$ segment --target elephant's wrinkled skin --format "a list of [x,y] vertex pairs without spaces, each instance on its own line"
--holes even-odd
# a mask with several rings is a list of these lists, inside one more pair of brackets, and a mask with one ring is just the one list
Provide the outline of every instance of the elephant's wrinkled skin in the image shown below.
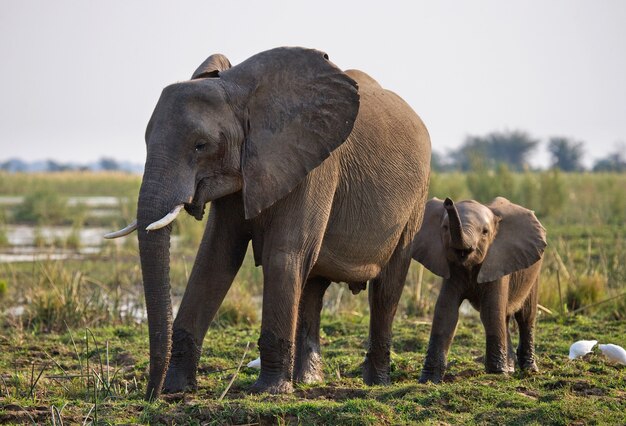
[[[422,226],[414,241],[414,258],[434,273],[445,278],[436,304],[428,350],[419,382],[439,382],[445,373],[447,355],[458,321],[458,313],[461,302],[466,299],[478,310],[486,332],[486,350],[485,363],[486,371],[492,373],[508,373],[514,370],[516,356],[520,369],[537,371],[534,354],[534,330],[537,307],[538,283],[544,249],[546,245],[545,230],[531,211],[512,203],[504,198],[499,197],[486,206],[472,200],[455,204],[449,199],[442,201],[435,198],[428,201]],[[519,326],[519,343],[516,354],[513,350],[508,324],[513,315]]]
[[[147,157],[138,205],[137,226],[150,334],[150,377],[146,397],[157,398],[163,386],[169,392],[195,388],[198,358],[206,331],[240,267],[250,240],[257,265],[262,265],[264,277],[263,310],[260,340],[261,373],[252,390],[278,393],[292,390],[292,380],[310,381],[320,379],[319,318],[323,294],[331,281],[346,282],[359,289],[368,279],[371,317],[369,348],[363,368],[366,383],[387,383],[392,323],[411,257],[411,243],[422,221],[430,168],[430,139],[422,121],[403,100],[360,71],[341,72],[322,52],[300,48],[280,48],[262,52],[232,68],[224,55],[211,55],[189,80],[164,88],[146,131]],[[171,225],[147,232],[146,227],[158,220],[179,204],[198,219],[211,200],[208,224],[176,319],[172,325],[169,278],[169,238]]]

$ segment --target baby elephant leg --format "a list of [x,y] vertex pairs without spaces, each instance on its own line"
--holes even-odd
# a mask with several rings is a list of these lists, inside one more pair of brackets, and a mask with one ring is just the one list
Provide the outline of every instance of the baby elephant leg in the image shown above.
[[462,297],[456,285],[444,280],[442,288],[436,304],[427,353],[419,381],[421,383],[425,383],[429,381],[435,383],[439,383],[442,379],[445,372],[447,355],[456,330],[459,313],[459,308],[462,301]]
[[506,310],[507,296],[500,293],[498,294],[491,294],[483,298],[481,305],[480,317],[485,329],[486,335],[486,345],[485,368],[488,373],[503,374],[508,372],[508,333]]
[[515,365],[517,360],[515,350],[513,349],[513,345],[511,337],[510,326],[510,320],[511,316],[507,316],[506,322],[507,336],[507,373],[514,373],[515,369]]
[[537,286],[535,285],[531,291],[531,293],[520,311],[514,315],[519,327],[519,344],[517,350],[517,355],[520,368],[527,371],[537,372],[538,368],[536,364],[534,349],[534,330],[537,311]]

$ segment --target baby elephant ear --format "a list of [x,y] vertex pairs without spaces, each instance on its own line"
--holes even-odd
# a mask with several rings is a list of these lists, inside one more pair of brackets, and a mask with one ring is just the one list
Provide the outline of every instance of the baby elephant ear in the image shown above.
[[[318,166],[338,147],[347,139],[351,132],[359,110],[359,96],[356,82],[329,61],[325,53],[315,50],[300,48],[277,48],[256,55],[227,71],[221,76],[224,81],[246,92],[244,129],[246,136],[242,150],[243,195],[246,218],[254,217],[293,190],[311,170]],[[236,100],[236,94],[230,97]]]
[[545,230],[532,211],[511,202],[505,198],[499,196],[487,206],[500,219],[496,236],[487,253],[477,279],[478,283],[494,281],[513,272],[530,267],[535,263],[540,260],[547,244]]
[[412,249],[412,257],[433,273],[447,279],[451,276],[446,257],[445,248],[443,244],[442,237],[441,223],[445,212],[444,202],[437,198],[433,198],[426,203],[423,221],[420,229],[414,239]]
[[206,78],[214,78],[219,76],[219,72],[226,70],[231,68],[231,64],[229,60],[223,54],[214,54],[208,57],[194,72],[191,79]]

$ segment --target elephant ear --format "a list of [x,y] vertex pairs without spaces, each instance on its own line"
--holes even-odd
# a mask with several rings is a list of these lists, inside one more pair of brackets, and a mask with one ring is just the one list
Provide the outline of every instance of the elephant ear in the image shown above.
[[229,60],[223,54],[214,54],[208,57],[194,72],[191,79],[206,78],[213,78],[218,77],[220,72],[231,68],[231,64]]
[[325,53],[315,50],[300,48],[278,48],[257,54],[221,75],[222,81],[235,83],[234,87],[248,89],[247,98],[243,106],[245,118],[244,129],[246,136],[242,150],[243,195],[246,218],[253,218],[294,189],[310,171],[319,165],[339,146],[347,139],[352,130],[359,108],[359,97],[357,83],[329,61]]
[[500,219],[496,236],[488,251],[477,278],[478,283],[494,281],[513,272],[529,267],[541,259],[546,245],[546,231],[532,211],[513,203],[502,197],[497,197],[487,207]]
[[450,277],[450,271],[442,238],[441,223],[445,213],[445,209],[443,201],[437,198],[433,198],[426,203],[423,221],[420,229],[413,240],[412,253],[412,257],[433,273],[447,279]]

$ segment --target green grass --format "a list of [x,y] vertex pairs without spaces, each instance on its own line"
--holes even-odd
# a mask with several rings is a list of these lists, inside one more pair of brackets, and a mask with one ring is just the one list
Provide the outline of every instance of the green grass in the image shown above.
[[88,332],[83,329],[55,334],[11,333],[0,339],[0,423],[29,421],[30,416],[38,423],[52,423],[52,406],[62,409],[61,418],[66,424],[83,422],[91,409],[90,420],[97,413],[99,424],[137,423],[144,424],[244,424],[248,423],[319,424],[483,424],[488,423],[511,424],[623,424],[626,420],[626,367],[610,364],[597,352],[572,362],[567,359],[568,347],[574,340],[586,338],[625,345],[626,326],[623,322],[601,321],[584,317],[561,319],[541,318],[538,323],[537,348],[540,373],[531,375],[516,373],[509,377],[485,374],[480,359],[484,349],[484,336],[481,325],[475,317],[463,317],[450,353],[448,373],[442,385],[418,384],[430,327],[422,322],[407,318],[396,319],[392,359],[392,385],[368,387],[362,383],[359,366],[363,358],[368,325],[368,316],[324,316],[322,330],[325,382],[311,385],[297,385],[293,394],[277,396],[248,394],[247,390],[257,377],[258,371],[243,367],[223,400],[218,398],[226,388],[249,341],[252,348],[245,359],[246,363],[257,356],[258,325],[241,325],[210,329],[206,338],[199,370],[199,390],[194,393],[169,395],[152,404],[142,400],[145,387],[148,354],[147,331],[144,325],[99,328]]
[[124,196],[138,193],[141,180],[141,176],[120,172],[83,172],[72,171],[68,172],[48,173],[14,173],[0,172],[0,181],[1,195],[9,195],[13,196],[26,195],[37,192],[50,192],[72,196]]

